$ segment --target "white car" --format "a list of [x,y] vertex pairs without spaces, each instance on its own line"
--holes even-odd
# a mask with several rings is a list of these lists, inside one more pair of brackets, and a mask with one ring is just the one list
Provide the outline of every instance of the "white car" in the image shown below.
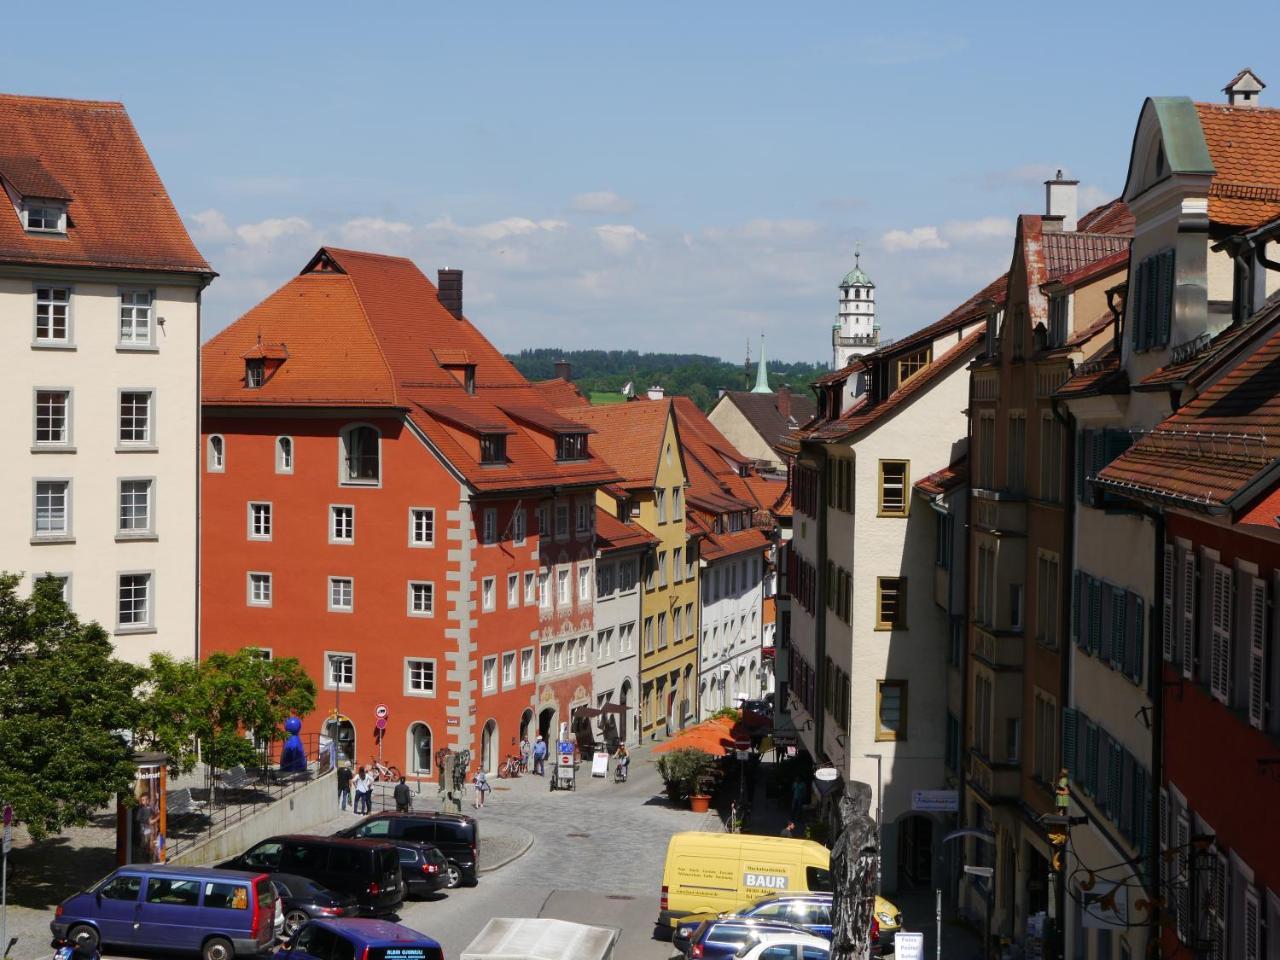
[[758,934],[759,940],[751,945],[747,950],[738,954],[741,960],[829,960],[831,943],[824,938],[798,933],[762,932]]

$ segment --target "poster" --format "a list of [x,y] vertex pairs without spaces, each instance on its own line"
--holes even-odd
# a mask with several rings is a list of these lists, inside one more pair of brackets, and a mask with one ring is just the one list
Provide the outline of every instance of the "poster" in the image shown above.
[[138,764],[135,775],[134,794],[135,805],[129,812],[133,822],[129,855],[129,863],[163,863],[165,858],[166,828],[165,807],[165,768],[163,763]]

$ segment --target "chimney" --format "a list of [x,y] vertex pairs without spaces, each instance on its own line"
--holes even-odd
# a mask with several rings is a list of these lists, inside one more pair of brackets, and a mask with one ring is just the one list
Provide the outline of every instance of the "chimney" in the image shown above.
[[1227,94],[1228,105],[1251,108],[1257,106],[1260,94],[1265,85],[1249,67],[1241,71],[1223,88],[1223,92]]
[[571,363],[566,360],[562,359],[555,362],[555,377],[566,382],[572,382],[572,374]]
[[664,389],[659,385],[654,385],[649,388],[647,392],[647,398],[654,401],[663,399],[665,395]]
[[1063,179],[1062,170],[1058,169],[1055,179],[1045,181],[1046,193],[1046,217],[1061,217],[1061,231],[1075,231],[1077,227],[1077,190],[1079,181]]
[[441,304],[457,319],[461,319],[463,315],[463,271],[459,269],[441,268],[438,272],[438,298]]
[[776,392],[777,402],[777,409],[785,424],[789,423],[790,417],[790,390],[788,386],[784,385]]

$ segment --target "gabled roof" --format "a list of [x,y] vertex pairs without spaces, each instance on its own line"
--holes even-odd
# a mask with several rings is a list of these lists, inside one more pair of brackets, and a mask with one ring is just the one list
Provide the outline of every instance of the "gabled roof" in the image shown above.
[[658,543],[658,538],[637,524],[622,522],[611,512],[597,506],[595,514],[596,548],[603,553],[642,548]]
[[810,395],[789,392],[790,414],[788,418],[784,418],[780,409],[777,393],[764,394],[741,391],[726,391],[724,398],[736,407],[751,426],[771,447],[776,447],[779,440],[788,430],[806,423],[816,415],[816,404]]
[[1112,344],[1101,354],[1076,368],[1075,373],[1053,394],[1056,399],[1069,399],[1112,394],[1128,393],[1129,383],[1127,372],[1120,364],[1120,354]]
[[1273,108],[1233,106],[1219,103],[1196,103],[1195,107],[1215,172],[1209,191],[1209,215],[1212,222],[1239,227],[1253,227],[1280,216],[1280,110]]
[[750,527],[736,532],[719,534],[711,533],[704,538],[699,549],[699,556],[704,560],[711,562],[748,552],[761,552],[767,548],[770,542],[764,531],[754,527]]
[[944,468],[929,475],[918,481],[913,485],[915,490],[927,496],[939,496],[944,495],[962,486],[967,481],[968,463],[966,455]]
[[532,385],[544,399],[553,407],[558,409],[571,406],[584,406],[589,405],[590,401],[579,389],[576,385],[561,378],[558,377],[541,381],[534,381]]
[[1045,231],[1043,237],[1046,281],[1058,280],[1081,271],[1088,271],[1101,261],[1117,256],[1122,264],[1127,256],[1131,237],[1123,235],[1073,231],[1060,232]]
[[1135,229],[1135,219],[1131,211],[1121,198],[1116,198],[1094,208],[1079,218],[1077,224],[1077,231],[1132,236]]
[[663,399],[654,401],[642,400],[597,406],[576,406],[560,410],[567,416],[595,430],[590,446],[620,475],[623,485],[653,487],[663,450],[663,443],[671,410],[671,400]]
[[1261,331],[1265,324],[1259,324],[1260,320],[1272,316],[1275,304],[1271,302],[1280,299],[1280,293],[1272,295],[1259,311],[1246,321],[1233,324],[1211,336],[1206,333],[1203,337],[1181,348],[1187,355],[1180,358],[1176,350],[1173,361],[1147,375],[1134,386],[1135,390],[1165,389],[1170,386],[1186,384],[1195,385],[1201,382],[1220,366],[1221,361],[1228,359],[1244,341]]
[[783,478],[771,478],[752,472],[744,479],[760,509],[776,516],[791,516],[792,507],[788,493],[788,485]]
[[5,133],[0,148],[0,179],[20,197],[68,200],[68,227],[65,235],[26,232],[12,206],[0,206],[0,262],[181,272],[213,277],[213,271],[195,247],[122,103],[0,95],[0,129]]

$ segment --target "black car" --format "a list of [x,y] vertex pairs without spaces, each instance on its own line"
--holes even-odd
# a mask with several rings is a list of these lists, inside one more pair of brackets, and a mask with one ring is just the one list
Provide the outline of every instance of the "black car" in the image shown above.
[[284,937],[291,938],[308,919],[315,918],[355,916],[356,912],[356,901],[354,896],[333,891],[308,878],[294,874],[272,873],[271,877],[284,911]]
[[337,892],[352,895],[356,902],[355,915],[380,917],[395,914],[405,898],[405,886],[401,871],[398,851],[392,843],[305,835],[283,835],[263,840],[239,856],[220,865],[224,869],[253,870],[270,874],[283,873],[305,877]]
[[443,888],[447,882],[449,867],[449,861],[440,850],[431,844],[419,843],[398,843],[396,845],[399,855],[402,876],[406,886],[406,895],[418,898],[425,897]]
[[472,886],[478,882],[479,862],[479,846],[478,825],[474,818],[457,814],[425,813],[381,813],[366,817],[351,827],[338,832],[333,836],[350,838],[385,839],[394,842],[413,842],[434,845],[449,860],[445,886],[453,888],[461,884]]

